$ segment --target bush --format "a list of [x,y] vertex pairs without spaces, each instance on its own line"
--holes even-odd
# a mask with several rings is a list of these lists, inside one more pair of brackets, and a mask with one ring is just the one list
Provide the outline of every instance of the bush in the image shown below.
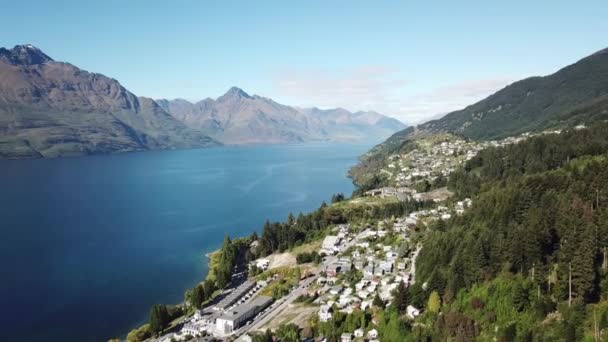
[[322,258],[321,257],[318,253],[314,252],[306,253],[308,252],[304,252],[296,255],[296,260],[298,264],[308,263],[313,262],[316,264],[320,263]]
[[140,327],[129,332],[127,336],[127,341],[130,342],[141,342],[151,337],[152,335],[149,324],[145,324]]

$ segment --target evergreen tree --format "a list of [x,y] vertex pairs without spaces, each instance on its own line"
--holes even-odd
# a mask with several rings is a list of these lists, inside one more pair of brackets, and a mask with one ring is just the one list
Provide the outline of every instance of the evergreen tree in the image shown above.
[[203,286],[199,284],[199,285],[195,286],[193,290],[192,291],[191,304],[197,309],[199,309],[207,297],[205,295],[204,288]]
[[393,294],[393,300],[392,305],[396,308],[398,312],[402,314],[406,312],[407,307],[409,303],[409,297],[408,288],[402,280],[398,286],[395,290]]
[[372,302],[372,305],[377,308],[382,309],[384,309],[386,305],[384,301],[382,301],[382,300],[377,292]]
[[149,322],[151,331],[157,335],[163,331],[168,325],[169,321],[169,316],[167,308],[165,305],[156,304],[151,308],[150,318]]

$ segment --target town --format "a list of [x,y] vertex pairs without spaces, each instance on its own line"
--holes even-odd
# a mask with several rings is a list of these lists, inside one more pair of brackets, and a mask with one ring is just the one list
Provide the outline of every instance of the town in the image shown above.
[[[536,135],[561,133],[558,131],[547,131],[535,134],[526,133],[517,137],[496,141],[473,143],[445,135],[417,141],[417,148],[406,153],[389,156],[385,167],[380,172],[389,175],[394,185],[365,192],[363,198],[355,198],[333,205],[377,205],[381,203],[409,201],[428,202],[433,206],[411,212],[399,217],[388,217],[369,222],[336,224],[319,241],[311,243],[307,252],[299,254],[295,251],[270,255],[250,261],[248,279],[243,278],[247,272],[241,272],[232,276],[244,279],[223,290],[215,301],[197,311],[185,321],[180,330],[162,336],[157,340],[163,342],[192,340],[205,341],[223,340],[236,341],[253,341],[253,337],[291,322],[302,328],[312,321],[320,324],[330,322],[337,313],[347,315],[357,311],[381,310],[392,304],[400,287],[408,288],[416,284],[416,261],[421,250],[424,233],[439,226],[457,216],[463,215],[473,204],[473,199],[451,200],[452,194],[444,187],[429,191],[415,188],[421,182],[436,182],[438,178],[446,177],[466,161],[475,157],[480,150],[490,147],[499,147],[518,143]],[[360,341],[379,342],[376,317],[372,316],[372,323],[342,333],[339,340],[343,342]],[[412,321],[422,313],[422,309],[408,303],[404,315]],[[306,337],[305,341],[327,341],[322,335]],[[249,247],[253,249],[258,248],[258,241],[253,241]],[[428,284],[423,281],[421,287],[425,292]],[[278,259],[285,259],[289,261],[276,263]],[[276,291],[286,286],[286,291]]]
[[[358,309],[365,311],[379,305],[378,301],[390,305],[394,292],[401,282],[407,287],[415,283],[415,262],[421,247],[416,231],[422,226],[426,227],[438,220],[447,220],[453,215],[460,215],[473,204],[470,199],[456,202],[451,208],[439,204],[434,208],[413,212],[405,217],[380,220],[364,227],[354,227],[348,224],[335,225],[331,234],[324,237],[317,252],[321,261],[318,265],[291,265],[287,267],[297,269],[301,275],[287,294],[278,298],[261,293],[278,279],[278,274],[266,280],[256,280],[255,275],[233,288],[222,291],[222,299],[195,312],[185,323],[179,331],[162,336],[157,340],[162,342],[195,340],[202,341],[223,340],[252,341],[251,335],[257,332],[263,332],[271,320],[279,320],[283,316],[288,316],[293,304],[304,299],[312,299],[309,304],[315,308],[314,314],[320,322],[328,322],[336,311],[348,314]],[[358,328],[350,332],[341,334],[341,341],[378,341],[378,331],[373,328],[366,330]],[[250,266],[262,272],[272,271],[271,260],[267,257],[252,261]],[[407,316],[413,319],[420,314],[420,309],[410,305],[407,308]],[[300,272],[302,266],[308,266],[305,273]]]
[[[492,147],[497,148],[521,142],[536,136],[547,134],[559,134],[561,130],[551,130],[537,133],[524,133],[518,136],[505,138],[501,140],[483,141],[467,141],[455,135],[446,133],[423,138],[416,141],[413,149],[403,153],[396,153],[391,155],[384,161],[384,165],[377,171],[379,175],[387,178],[389,186],[368,190],[364,194],[368,196],[385,198],[396,197],[400,200],[406,199],[443,201],[450,196],[444,190],[431,193],[426,192],[433,185],[443,185],[450,174],[460,167],[467,161],[475,157],[479,151]],[[576,129],[583,129],[582,125]]]

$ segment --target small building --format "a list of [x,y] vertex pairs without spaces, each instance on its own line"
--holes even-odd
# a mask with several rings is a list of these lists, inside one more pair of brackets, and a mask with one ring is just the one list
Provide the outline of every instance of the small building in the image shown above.
[[382,261],[379,266],[381,270],[385,273],[391,273],[393,269],[393,263],[389,261]]
[[355,269],[360,270],[362,270],[364,268],[364,264],[363,261],[355,261],[354,265]]
[[216,329],[222,334],[229,334],[243,325],[248,320],[263,310],[271,304],[273,300],[271,297],[263,296],[259,296],[250,302],[241,304],[217,318],[216,323]]
[[337,236],[329,235],[324,238],[321,248],[321,253],[332,255],[338,252],[338,248],[340,240],[342,240]]
[[267,270],[271,260],[263,258],[255,261],[255,266],[260,269],[264,271]]
[[363,272],[364,276],[373,276],[374,272],[374,267],[371,265],[369,265],[365,267]]
[[354,334],[355,338],[362,338],[364,335],[364,330],[360,328],[354,331]]
[[373,330],[368,331],[367,336],[368,339],[377,339],[378,337],[378,331],[375,329],[371,329]]
[[338,285],[331,288],[329,292],[333,295],[337,295],[341,293],[343,289],[343,287]]
[[318,316],[319,314],[319,320],[322,322],[326,322],[330,320],[332,318],[332,314],[333,310],[331,306],[327,305],[321,305],[319,309]]
[[416,308],[411,305],[408,305],[406,309],[406,313],[409,318],[413,319],[419,315],[420,315],[420,313],[419,309]]
[[206,330],[204,324],[201,323],[203,322],[196,322],[194,323],[187,323],[183,326],[181,330],[181,334],[185,336],[189,335],[193,337],[199,337]]
[[344,333],[342,334],[341,335],[341,342],[351,342],[352,340],[352,334],[350,333]]
[[342,265],[337,263],[332,263],[334,264],[330,264],[326,269],[326,273],[329,277],[333,277],[337,276],[340,272],[342,267]]

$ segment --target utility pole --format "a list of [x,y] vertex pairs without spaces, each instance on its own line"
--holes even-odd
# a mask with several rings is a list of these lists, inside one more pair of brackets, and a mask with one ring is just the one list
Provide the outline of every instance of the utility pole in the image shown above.
[[594,308],[594,337],[596,342],[599,341],[600,341],[600,336],[597,324],[597,321],[596,308]]
[[569,307],[571,306],[572,298],[572,274],[571,261],[569,264],[569,292],[568,303]]
[[535,274],[535,263],[533,263],[532,268],[531,277],[532,275],[532,279],[534,282]]

